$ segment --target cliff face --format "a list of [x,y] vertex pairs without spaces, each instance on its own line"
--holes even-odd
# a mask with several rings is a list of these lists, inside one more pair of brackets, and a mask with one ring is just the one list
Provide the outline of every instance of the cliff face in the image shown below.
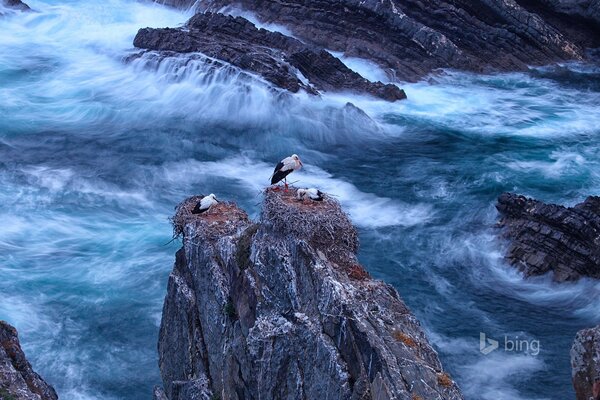
[[55,390],[43,380],[38,374],[34,372],[31,366],[27,360],[20,346],[16,329],[3,321],[0,321],[0,399],[5,400],[58,400]]
[[260,222],[254,223],[236,205],[221,203],[199,216],[189,213],[198,198],[189,199],[180,205],[174,219],[177,232],[183,233],[183,248],[177,252],[175,266],[169,280],[159,338],[159,360],[165,391],[155,390],[155,399],[316,399],[323,398],[352,399],[463,399],[459,389],[443,370],[436,353],[429,344],[419,324],[392,287],[370,278],[355,258],[358,244],[356,231],[337,203],[330,199],[320,202],[297,202],[292,190],[288,193],[268,191],[266,195]]
[[574,341],[571,351],[572,377],[577,400],[600,400],[600,326],[597,327],[588,329],[584,329],[578,332]]
[[526,276],[540,275],[553,271],[554,280],[559,281],[576,280],[583,276],[600,278],[600,197],[590,196],[582,203],[570,208],[552,204],[548,204],[511,193],[504,193],[498,199],[497,208],[501,215],[499,223],[504,237],[511,241],[506,257],[510,263],[522,270]]
[[261,22],[280,24],[291,30],[294,36],[307,43],[374,61],[386,70],[390,76],[406,80],[417,80],[437,68],[454,68],[479,72],[494,70],[523,70],[532,64],[542,65],[561,60],[579,60],[585,57],[584,47],[599,47],[600,43],[597,0],[414,0],[338,0],[334,1],[314,0],[275,1],[271,0],[208,0],[197,4],[200,10],[216,12],[234,8],[253,12]]

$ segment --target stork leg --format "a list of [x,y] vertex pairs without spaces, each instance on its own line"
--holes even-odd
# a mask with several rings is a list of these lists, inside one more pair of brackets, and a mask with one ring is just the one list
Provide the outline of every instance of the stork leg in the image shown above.
[[286,178],[283,178],[283,183],[285,186],[284,192],[287,192],[288,188],[287,180],[287,176]]

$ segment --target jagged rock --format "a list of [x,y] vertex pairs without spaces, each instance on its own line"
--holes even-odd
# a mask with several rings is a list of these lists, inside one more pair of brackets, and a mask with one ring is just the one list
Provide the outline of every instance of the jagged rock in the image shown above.
[[0,399],[5,400],[54,400],[58,399],[57,395],[53,387],[46,383],[38,374],[34,372],[21,349],[16,329],[4,321],[0,321]]
[[258,28],[245,18],[228,16],[221,14],[197,14],[188,21],[185,27],[176,29],[171,28],[157,29],[148,28],[140,29],[134,40],[134,45],[139,48],[160,51],[183,53],[199,52],[209,57],[224,61],[242,69],[257,74],[274,85],[297,93],[301,88],[315,95],[318,90],[353,91],[363,92],[389,101],[393,101],[406,98],[405,92],[394,85],[369,81],[347,67],[338,59],[325,50],[312,46],[307,46],[298,40],[279,33]]
[[29,6],[25,3],[19,0],[0,0],[0,4],[8,8],[10,8],[22,11],[29,11],[31,10]]
[[553,8],[540,0],[336,0],[294,0],[288,1],[258,0],[207,0],[199,4],[201,10],[213,11],[236,8],[253,12],[261,22],[282,24],[301,40],[332,50],[344,52],[348,56],[360,57],[374,61],[389,72],[389,77],[415,81],[437,68],[454,68],[479,72],[491,70],[524,70],[531,64],[543,65],[559,60],[584,59],[583,46],[600,46],[600,37],[586,27],[571,26],[573,21],[567,18],[560,26],[555,26],[556,18],[548,22],[541,16],[528,10],[525,5],[544,11],[543,15],[556,14]]
[[600,326],[588,329],[584,329],[578,332],[574,341],[571,351],[572,378],[577,400],[600,400]]
[[509,262],[523,271],[526,276],[539,275],[553,271],[553,279],[557,281],[576,280],[583,276],[600,278],[600,197],[590,196],[582,203],[570,208],[552,204],[546,204],[540,201],[509,193],[505,193],[498,197],[497,208],[501,215],[499,225],[502,229],[503,235],[511,241],[506,257]]
[[600,0],[542,0],[542,2],[546,4],[556,11],[565,14],[579,16],[592,20],[599,24],[600,24]]
[[177,252],[175,266],[169,278],[159,337],[159,363],[167,398],[171,400],[202,398],[283,400],[332,398],[339,399],[463,399],[459,389],[443,370],[437,355],[428,342],[418,322],[390,285],[372,279],[355,258],[358,245],[357,232],[334,199],[326,198],[323,202],[295,201],[295,189],[286,192],[270,190],[266,192],[261,216],[258,222],[251,221],[245,212],[232,203],[219,203],[203,214],[194,215],[190,213],[199,197],[189,198],[178,207],[174,220],[175,233],[183,233],[183,247]]
[[167,6],[174,7],[180,9],[189,9],[196,4],[197,0],[153,0],[157,3],[159,3]]

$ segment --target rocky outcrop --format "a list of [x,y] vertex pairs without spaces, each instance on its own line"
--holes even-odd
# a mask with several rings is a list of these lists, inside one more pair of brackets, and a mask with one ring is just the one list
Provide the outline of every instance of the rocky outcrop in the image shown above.
[[209,57],[229,63],[243,70],[254,73],[275,85],[293,92],[303,89],[315,95],[318,91],[358,91],[391,101],[402,99],[406,97],[403,91],[394,85],[377,82],[373,83],[348,68],[339,60],[323,49],[306,45],[294,38],[275,32],[259,29],[245,18],[228,16],[221,14],[206,13],[196,15],[189,20],[185,27],[176,29],[171,28],[159,29],[146,28],[139,31],[134,40],[134,45],[139,48],[180,53],[190,53],[199,52]]
[[0,5],[9,8],[22,11],[29,11],[31,10],[29,6],[25,3],[19,0],[0,0]]
[[588,329],[584,329],[578,332],[574,341],[571,351],[572,378],[577,400],[600,400],[600,326]]
[[[391,286],[371,278],[355,258],[358,245],[357,232],[334,199],[328,198],[321,202],[295,201],[295,189],[286,192],[270,190],[266,192],[261,216],[258,222],[251,221],[245,212],[232,203],[219,203],[203,214],[195,215],[190,213],[199,197],[190,198],[179,206],[174,218],[175,234],[183,234],[183,247],[177,252],[175,266],[169,278],[159,337],[159,362],[166,398],[172,400],[195,399],[376,399],[463,399],[459,389],[442,367],[417,320]],[[163,394],[159,389],[154,397],[159,400]]]
[[570,15],[582,17],[594,21],[600,25],[600,0],[543,0],[542,2],[558,12]]
[[[281,24],[303,41],[353,56],[372,60],[387,70],[390,76],[406,80],[417,80],[437,68],[454,68],[479,72],[494,70],[523,70],[532,64],[546,64],[559,60],[584,59],[583,45],[600,45],[600,39],[586,26],[569,26],[570,20],[557,26],[554,19],[547,21],[543,17],[556,11],[542,0],[383,0],[307,0],[278,1],[268,0],[209,0],[199,3],[201,8],[209,11],[239,9],[251,11],[263,22]],[[596,39],[582,41],[586,34]]]
[[38,374],[34,372],[21,349],[16,329],[4,321],[0,321],[0,399],[5,400],[54,400],[58,399],[57,395],[54,389],[41,378]]
[[552,204],[546,204],[540,201],[509,193],[504,193],[499,197],[496,207],[502,216],[499,222],[504,237],[509,239],[510,243],[506,257],[509,262],[523,271],[526,276],[541,275],[552,271],[554,280],[559,281],[576,280],[583,276],[600,278],[600,197],[590,196],[582,203],[570,208]]

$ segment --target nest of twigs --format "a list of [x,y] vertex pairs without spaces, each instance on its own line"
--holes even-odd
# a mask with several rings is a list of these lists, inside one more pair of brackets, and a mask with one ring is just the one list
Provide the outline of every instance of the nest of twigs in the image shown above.
[[262,222],[271,225],[273,230],[284,235],[290,234],[307,241],[313,248],[322,251],[327,258],[347,269],[350,276],[356,279],[362,279],[368,275],[356,261],[355,255],[358,250],[359,243],[357,231],[346,214],[342,209],[338,201],[331,197],[326,195],[323,201],[315,201],[308,199],[301,201],[297,199],[297,188],[290,187],[288,191],[267,189],[263,206]]
[[234,203],[230,202],[219,202],[206,211],[200,214],[193,214],[192,211],[196,205],[205,195],[197,195],[188,198],[183,201],[176,207],[174,216],[170,218],[173,228],[173,238],[179,238],[184,235],[186,225],[191,222],[197,222],[204,223],[210,226],[211,236],[219,237],[218,236],[231,233],[232,229],[236,229],[240,221],[247,222],[249,221],[247,214]]

